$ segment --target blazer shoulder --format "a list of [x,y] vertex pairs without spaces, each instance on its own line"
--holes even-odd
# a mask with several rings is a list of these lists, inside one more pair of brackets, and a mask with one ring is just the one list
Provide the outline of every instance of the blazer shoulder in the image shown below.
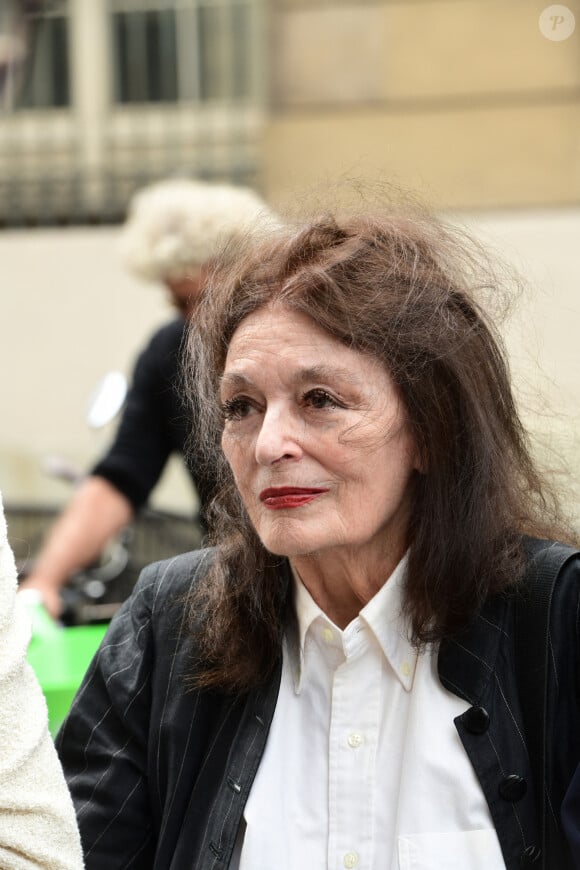
[[580,635],[580,550],[570,547],[567,557],[561,566],[555,586],[552,606],[555,623],[562,622],[568,617],[574,616],[574,626],[577,642]]
[[572,544],[563,542],[556,540],[542,539],[529,536],[523,536],[523,546],[528,560],[539,559],[544,559],[550,556],[560,558],[563,563],[569,558],[580,555],[580,548]]
[[151,604],[157,607],[168,603],[170,599],[187,595],[195,584],[200,582],[205,576],[213,558],[214,552],[213,548],[205,548],[180,554],[149,565],[143,570],[135,586],[133,594],[141,594],[145,593]]
[[137,624],[152,622],[160,628],[166,623],[170,624],[175,618],[176,610],[183,611],[189,594],[195,585],[203,580],[212,561],[214,550],[207,548],[184,553],[146,566],[141,573],[130,596],[121,609],[122,612],[129,612],[133,621]]
[[529,580],[536,575],[553,576],[557,581],[554,587],[555,594],[565,594],[578,595],[580,591],[580,549],[574,545],[551,540],[545,540],[533,538],[524,538],[524,547],[528,561],[524,578]]

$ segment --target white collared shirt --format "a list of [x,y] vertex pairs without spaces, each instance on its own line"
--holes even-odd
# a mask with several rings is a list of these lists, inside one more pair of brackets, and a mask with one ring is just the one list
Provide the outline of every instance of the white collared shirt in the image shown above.
[[505,866],[485,798],[452,721],[470,705],[443,688],[437,676],[436,650],[417,655],[409,641],[401,613],[401,587],[407,562],[404,558],[385,585],[342,632],[320,609],[298,578],[295,582],[298,637],[285,643],[281,687],[265,752],[245,808],[244,821],[232,867],[247,870],[341,870],[355,867],[359,870],[500,870]]

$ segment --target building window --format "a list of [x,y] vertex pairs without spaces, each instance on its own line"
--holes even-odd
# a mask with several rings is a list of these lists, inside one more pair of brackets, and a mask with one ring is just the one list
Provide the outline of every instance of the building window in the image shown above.
[[185,0],[169,5],[160,1],[146,4],[135,0],[111,0],[111,13],[114,90],[114,101],[118,104],[196,102],[243,102],[252,99],[251,59],[255,48],[253,44],[255,4],[252,0]]
[[62,108],[70,105],[69,24],[67,2],[52,2],[48,12],[38,12],[30,14],[27,19],[27,57],[24,67],[21,86],[16,105],[18,109],[41,109]]
[[[3,226],[116,222],[123,218],[131,194],[141,186],[178,171],[195,177],[254,185],[258,176],[264,113],[264,0],[26,0],[27,18],[22,13],[11,27],[16,40],[6,75],[0,63],[0,108],[7,106],[0,129],[0,231]],[[6,2],[21,4],[25,0],[0,0],[0,23]],[[74,104],[75,111],[54,111]]]
[[178,96],[176,54],[176,20],[175,11],[171,9],[117,12],[112,15],[114,68],[115,74],[115,103],[175,102]]

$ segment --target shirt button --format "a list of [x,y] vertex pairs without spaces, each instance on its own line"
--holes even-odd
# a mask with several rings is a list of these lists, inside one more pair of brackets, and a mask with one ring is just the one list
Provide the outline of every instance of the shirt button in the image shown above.
[[407,677],[411,674],[411,666],[409,662],[405,661],[401,664],[401,665],[400,669],[402,676]]
[[348,852],[344,855],[343,862],[345,868],[353,868],[357,866],[359,862],[359,855],[355,852]]
[[329,628],[324,628],[322,634],[323,639],[325,642],[329,644],[333,642],[334,636],[333,631]]
[[363,742],[363,738],[360,734],[356,733],[352,733],[348,736],[347,741],[348,745],[352,748],[356,748],[360,746]]

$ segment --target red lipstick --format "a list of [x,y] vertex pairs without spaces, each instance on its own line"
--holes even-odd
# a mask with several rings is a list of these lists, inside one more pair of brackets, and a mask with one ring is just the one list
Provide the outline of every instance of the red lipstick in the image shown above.
[[275,510],[300,507],[312,501],[320,495],[328,491],[327,489],[319,488],[285,487],[277,487],[273,488],[267,488],[260,493],[259,497],[263,504],[270,509]]

